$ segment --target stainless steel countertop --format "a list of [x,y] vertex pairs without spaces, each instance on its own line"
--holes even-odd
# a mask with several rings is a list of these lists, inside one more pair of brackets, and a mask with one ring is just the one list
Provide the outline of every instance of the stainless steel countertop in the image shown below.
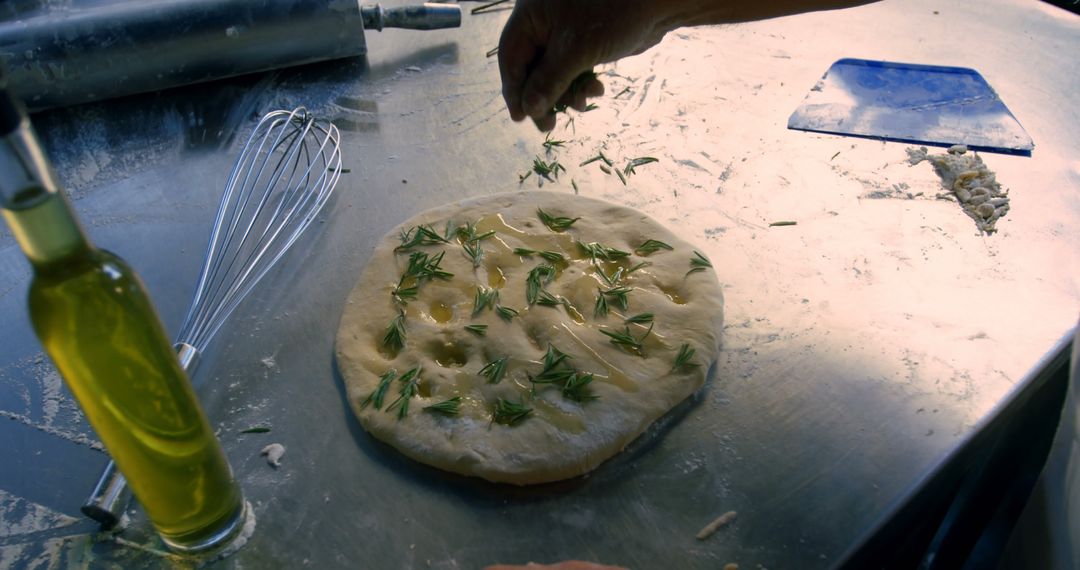
[[[451,476],[412,462],[366,435],[348,410],[331,352],[342,304],[378,239],[397,223],[430,206],[487,193],[536,189],[536,176],[517,184],[544,140],[530,125],[510,123],[502,105],[496,62],[483,54],[496,44],[506,11],[465,17],[462,30],[368,33],[368,57],[39,114],[34,121],[94,241],[126,258],[142,274],[170,331],[179,328],[197,275],[214,210],[240,140],[263,111],[303,104],[341,126],[346,174],[323,219],[244,304],[205,356],[195,382],[258,519],[255,535],[239,553],[217,564],[230,567],[478,568],[490,563],[587,559],[638,568],[828,567],[901,502],[1026,382],[1076,323],[1080,304],[1080,126],[1080,18],[1036,1],[994,0],[979,3],[892,0],[861,8],[736,26],[680,30],[651,51],[600,70],[609,90],[594,110],[558,127],[553,137],[569,141],[557,154],[569,170],[545,189],[596,197],[641,209],[697,245],[715,264],[727,297],[723,352],[705,388],[619,455],[585,478],[531,488],[512,488]],[[0,240],[0,434],[6,462],[0,473],[0,565],[153,566],[167,561],[142,548],[161,548],[136,511],[120,545],[97,535],[77,510],[106,459],[30,331],[24,298],[30,270],[5,229]],[[974,67],[993,85],[1036,142],[1033,158],[983,154],[1012,198],[1012,209],[994,236],[981,236],[955,203],[933,197],[942,191],[929,165],[908,166],[904,145],[788,131],[785,120],[831,63],[842,56]],[[601,148],[610,158],[659,157],[623,184],[583,161]],[[702,526],[731,509],[739,518],[704,542],[693,537]],[[272,441],[287,446],[281,469],[270,469],[258,451]],[[254,425],[269,425],[270,434],[239,434]],[[768,227],[777,220],[797,220],[797,226]]]

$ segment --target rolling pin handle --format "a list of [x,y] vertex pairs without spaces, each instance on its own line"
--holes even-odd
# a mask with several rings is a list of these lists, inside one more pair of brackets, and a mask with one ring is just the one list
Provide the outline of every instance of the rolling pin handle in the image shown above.
[[388,9],[384,9],[379,5],[361,7],[361,13],[365,29],[380,31],[384,28],[395,28],[421,30],[428,30],[461,27],[461,8],[456,5],[433,3],[425,3],[420,5],[413,5]]

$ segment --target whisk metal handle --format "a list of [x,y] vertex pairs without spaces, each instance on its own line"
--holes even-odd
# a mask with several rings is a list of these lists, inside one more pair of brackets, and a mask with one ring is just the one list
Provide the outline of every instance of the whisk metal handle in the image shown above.
[[[113,528],[121,521],[123,512],[130,501],[131,491],[124,476],[117,468],[114,461],[110,460],[103,470],[93,490],[80,509],[84,515],[96,521],[106,530]],[[183,342],[174,345],[182,369],[190,376],[199,362],[200,351],[196,347]]]

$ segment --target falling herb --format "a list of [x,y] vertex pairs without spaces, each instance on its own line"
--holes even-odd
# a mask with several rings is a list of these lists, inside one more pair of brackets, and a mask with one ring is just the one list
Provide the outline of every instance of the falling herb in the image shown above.
[[664,242],[653,239],[648,239],[633,251],[637,254],[643,256],[649,255],[662,249],[672,251],[674,247]]
[[512,426],[523,420],[532,413],[532,409],[525,406],[521,403],[515,403],[498,397],[493,413],[492,422]]
[[676,356],[672,370],[676,371],[686,367],[697,367],[699,364],[691,362],[695,353],[695,349],[690,348],[688,344],[682,344]]
[[527,275],[526,284],[526,299],[529,305],[535,304],[539,296],[541,289],[554,278],[556,270],[553,265],[541,264],[532,269]]
[[582,112],[582,113],[586,113],[596,109],[599,107],[596,104],[590,103],[586,105],[586,106]]
[[504,376],[507,367],[508,357],[502,357],[486,364],[486,365],[479,370],[479,374],[487,379],[490,384],[498,384]]
[[479,324],[464,325],[464,328],[467,331],[475,334],[479,336],[486,336],[487,325]]
[[628,326],[621,332],[617,332],[601,329],[600,332],[609,337],[611,343],[624,349],[644,357],[644,351],[643,342],[647,336],[651,333],[652,326],[650,323],[650,327],[640,339],[634,337],[631,333]]
[[579,193],[579,189],[574,179],[571,179],[571,185],[576,195]]
[[441,402],[423,407],[425,411],[437,412],[448,415],[459,415],[461,398],[460,396],[456,396]]
[[507,307],[500,305],[495,306],[495,312],[502,318],[507,321],[511,320],[515,317],[520,313],[515,309]]
[[397,380],[403,384],[399,392],[399,397],[386,408],[387,412],[391,411],[396,407],[398,411],[397,416],[399,420],[403,419],[408,414],[409,400],[418,393],[421,367],[416,367],[408,371]]
[[420,225],[408,230],[402,230],[399,237],[401,244],[395,250],[406,250],[417,246],[432,245],[449,242],[448,238],[440,235],[429,226],[425,225]]
[[375,409],[379,410],[382,406],[386,393],[392,381],[396,375],[396,369],[389,369],[380,379],[376,389],[361,403],[360,408],[363,409],[369,404],[373,404]]
[[613,171],[608,167],[604,165],[600,165],[600,169],[606,174],[610,175]]
[[636,167],[651,163],[658,162],[658,159],[653,157],[638,157],[640,158],[635,158],[629,161],[625,168],[623,169],[623,173],[628,176],[636,173]]
[[398,316],[393,319],[387,327],[384,336],[382,340],[382,344],[392,351],[399,351],[404,348],[406,332],[405,325],[405,312],[399,311]]
[[498,46],[497,46],[486,52],[485,57],[489,58],[495,55],[499,52],[499,50]]
[[241,430],[239,433],[244,434],[254,434],[269,433],[271,430],[271,428],[262,426],[256,426]]
[[537,213],[539,218],[542,222],[546,226],[553,231],[560,232],[564,231],[570,228],[581,217],[573,218],[553,216],[538,208]]
[[557,178],[560,170],[565,171],[566,169],[559,163],[557,159],[553,159],[549,164],[538,156],[534,158],[532,169],[536,174],[550,181],[554,182]]
[[779,221],[775,222],[769,223],[769,227],[774,227],[793,226],[797,225],[797,221]]
[[589,256],[593,263],[598,259],[609,261],[616,261],[622,258],[628,257],[630,253],[601,245],[595,242],[587,243],[576,242],[583,253]]
[[475,15],[488,11],[493,8],[510,0],[494,0],[492,1],[477,7],[473,8],[470,13]]
[[473,315],[477,315],[486,308],[494,308],[499,300],[499,291],[493,288],[489,289],[482,286],[478,286],[474,299],[474,304]]
[[598,151],[597,155],[586,160],[580,163],[579,167],[585,166],[593,162],[601,161],[609,167],[613,165],[613,162],[604,155],[602,151]]
[[624,321],[628,324],[651,324],[654,319],[654,314],[650,313],[642,313],[629,317]]
[[697,251],[693,251],[694,257],[690,259],[690,264],[691,268],[686,275],[704,270],[712,267],[711,262]]
[[622,95],[626,93],[630,92],[630,88],[631,87],[627,86],[614,96],[616,99]]
[[519,184],[524,182],[532,173],[531,169],[530,171],[528,171],[524,174],[523,175],[519,175]]
[[627,185],[627,181],[625,176],[621,170],[615,169],[614,171],[617,175],[621,182],[624,186]]
[[[557,147],[563,147],[566,141],[560,140],[554,140],[547,137],[542,144],[546,150],[550,150]],[[549,135],[550,138],[550,132]]]

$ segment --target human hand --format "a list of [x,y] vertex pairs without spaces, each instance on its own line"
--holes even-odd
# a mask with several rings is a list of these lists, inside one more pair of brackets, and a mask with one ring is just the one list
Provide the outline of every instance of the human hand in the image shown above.
[[533,563],[529,563],[526,565],[495,565],[486,567],[484,570],[628,570],[624,568],[580,561],[566,561],[549,565],[544,565]]
[[555,125],[554,106],[563,105],[581,111],[585,110],[587,98],[603,95],[604,85],[590,72],[595,65],[640,53],[657,44],[667,31],[674,28],[661,13],[658,6],[665,3],[645,0],[517,0],[500,38],[498,55],[504,98],[512,119],[517,122],[530,117],[541,131],[551,130]]

